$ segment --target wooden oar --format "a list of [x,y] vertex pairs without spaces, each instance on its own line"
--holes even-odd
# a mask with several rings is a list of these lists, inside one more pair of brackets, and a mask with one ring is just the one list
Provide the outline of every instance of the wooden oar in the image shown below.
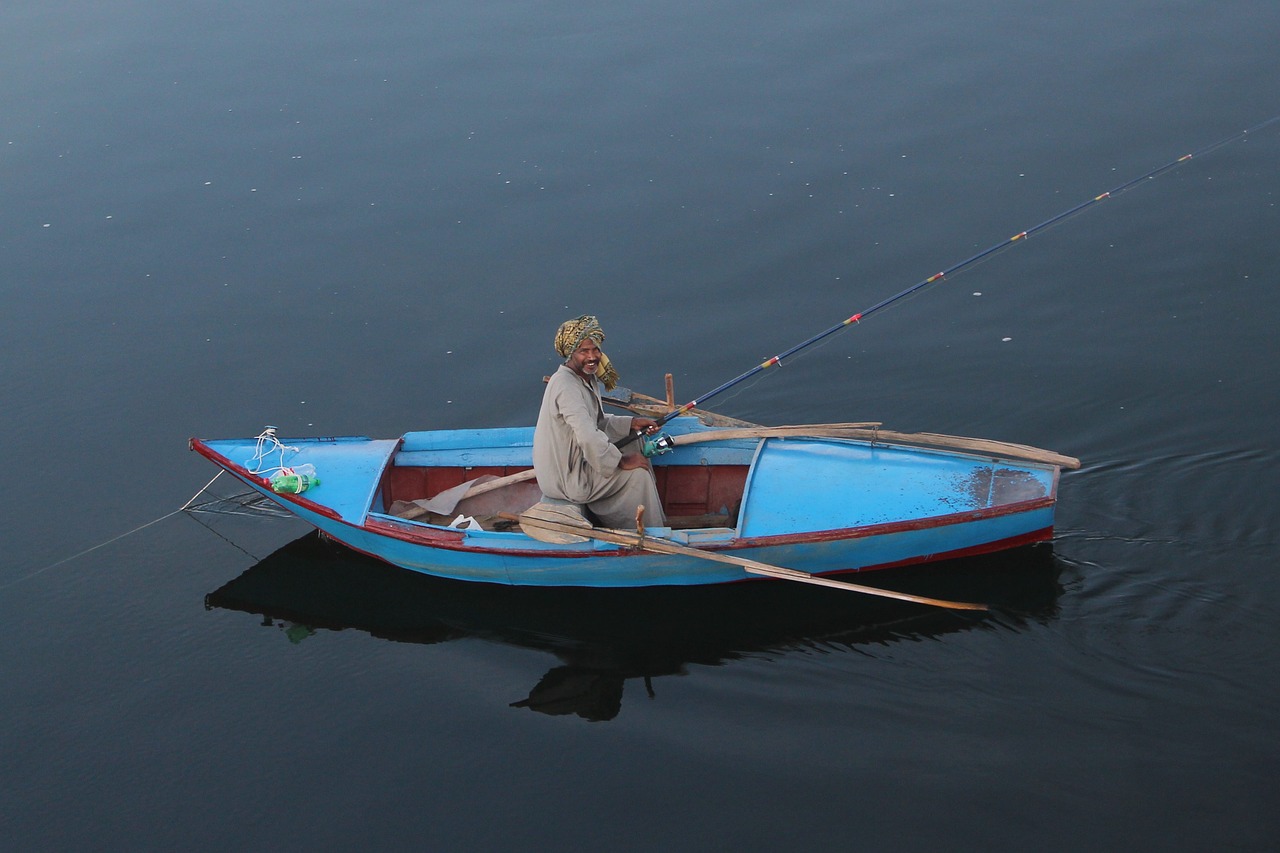
[[[879,422],[850,423],[797,425],[772,427],[731,428],[677,435],[673,437],[673,443],[679,446],[713,441],[779,437],[859,437],[870,429],[880,426]],[[854,433],[859,429],[862,433]]]
[[[457,503],[470,498],[514,484],[534,479],[535,472],[532,468],[474,485],[473,485],[458,499]],[[431,511],[418,505],[401,512],[398,517],[411,520],[430,514]]]
[[535,479],[535,470],[531,468],[526,470],[494,479],[471,487],[459,501],[492,491],[509,485]]
[[[646,395],[621,386],[602,392],[602,401],[646,417],[659,418],[673,411],[676,407],[674,403],[674,391],[668,383],[668,399],[664,400]],[[745,427],[760,426],[755,423],[738,419],[697,408],[693,408],[683,413],[696,416],[709,426]],[[543,376],[544,383],[549,381],[550,376]]]
[[1042,462],[1063,468],[1076,469],[1082,467],[1079,459],[1036,447],[992,440],[930,433],[900,433],[886,430],[866,431],[865,438],[932,446],[944,447],[972,451],[980,454]]
[[568,541],[581,541],[583,537],[658,553],[682,556],[736,565],[752,574],[787,580],[950,609],[984,611],[990,609],[983,604],[942,600],[834,580],[729,554],[700,550],[662,538],[622,530],[595,528],[574,520],[574,515],[555,512],[559,508],[540,505],[518,516],[522,529],[535,538],[542,538],[534,534],[551,534],[552,541],[562,544]]
[[[728,427],[714,432],[683,435],[673,438],[677,446],[709,441],[790,436],[802,436],[881,440],[917,445],[944,447],[969,451],[991,456],[1040,462],[1074,470],[1082,467],[1079,459],[1031,446],[990,440],[930,433],[903,433],[878,429],[880,422],[801,425],[793,427],[765,427],[695,408],[688,412],[699,416],[709,425]],[[617,388],[622,396],[605,396],[605,401],[650,417],[658,417],[670,413],[671,406],[665,401],[627,389]]]
[[1080,459],[1029,446],[991,440],[930,433],[903,433],[875,428],[877,423],[861,424],[823,424],[745,429],[726,429],[675,436],[672,441],[678,446],[709,441],[777,437],[817,437],[840,438],[943,447],[968,451],[996,457],[1034,461],[1071,469],[1081,468]]

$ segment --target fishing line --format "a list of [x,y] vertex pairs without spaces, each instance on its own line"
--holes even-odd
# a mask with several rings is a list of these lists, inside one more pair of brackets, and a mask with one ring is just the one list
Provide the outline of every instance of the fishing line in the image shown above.
[[[1280,120],[1278,115],[1197,150],[1179,157],[1063,211],[932,275],[925,279],[888,297],[753,367],[749,370],[657,419],[659,426],[687,412],[725,391],[773,367],[782,365],[787,360],[813,345],[852,325],[856,325],[873,315],[891,307],[945,278],[952,277],[1008,248],[1021,244],[1031,237],[1084,212],[1107,200],[1115,197],[1175,169],[1193,159],[1203,157],[1227,145],[1247,137]],[[619,442],[619,447],[636,435]]]
[[0,591],[5,590],[17,584],[35,577],[51,569],[76,559],[120,540],[183,512],[223,474],[221,470],[180,508],[126,532],[72,555],[59,560],[44,567],[0,586]]

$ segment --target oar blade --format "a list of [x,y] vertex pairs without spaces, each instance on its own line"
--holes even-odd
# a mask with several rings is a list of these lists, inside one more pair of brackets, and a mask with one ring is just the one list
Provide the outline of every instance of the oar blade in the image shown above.
[[[540,502],[519,515],[521,530],[533,539],[551,544],[580,544],[591,540],[592,525],[575,507]],[[585,533],[577,533],[582,529]]]

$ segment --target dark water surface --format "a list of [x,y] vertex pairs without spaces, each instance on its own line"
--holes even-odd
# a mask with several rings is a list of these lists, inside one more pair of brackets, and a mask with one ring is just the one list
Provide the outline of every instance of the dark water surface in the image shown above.
[[0,516],[0,835],[4,849],[931,849],[1274,849],[1280,746],[1277,385],[1280,246],[1280,124],[1249,135],[933,288],[716,402],[713,409],[763,424],[856,420],[1035,444],[1082,457],[1084,469],[1063,476],[1055,546],[883,579],[926,595],[988,599],[999,608],[981,619],[762,583],[740,589],[598,593],[461,588],[382,567],[318,542],[292,521],[172,514],[214,474],[185,439],[253,435],[271,423],[287,434],[396,436],[409,429],[530,424],[558,322],[582,312],[600,314],[624,383],[655,394],[670,371],[684,400],[894,292],[1120,183],[1280,112],[1280,6],[1273,2],[897,3],[97,3],[56,0],[0,8],[0,311],[3,488]]

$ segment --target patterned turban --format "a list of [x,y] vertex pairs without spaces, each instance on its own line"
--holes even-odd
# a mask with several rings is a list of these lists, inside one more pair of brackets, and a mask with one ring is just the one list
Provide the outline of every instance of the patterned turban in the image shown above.
[[[554,344],[557,353],[567,360],[585,339],[590,338],[598,345],[602,344],[605,337],[597,318],[591,315],[584,315],[562,323],[557,331]],[[608,358],[602,353],[596,375],[609,391],[617,385],[619,376]]]

